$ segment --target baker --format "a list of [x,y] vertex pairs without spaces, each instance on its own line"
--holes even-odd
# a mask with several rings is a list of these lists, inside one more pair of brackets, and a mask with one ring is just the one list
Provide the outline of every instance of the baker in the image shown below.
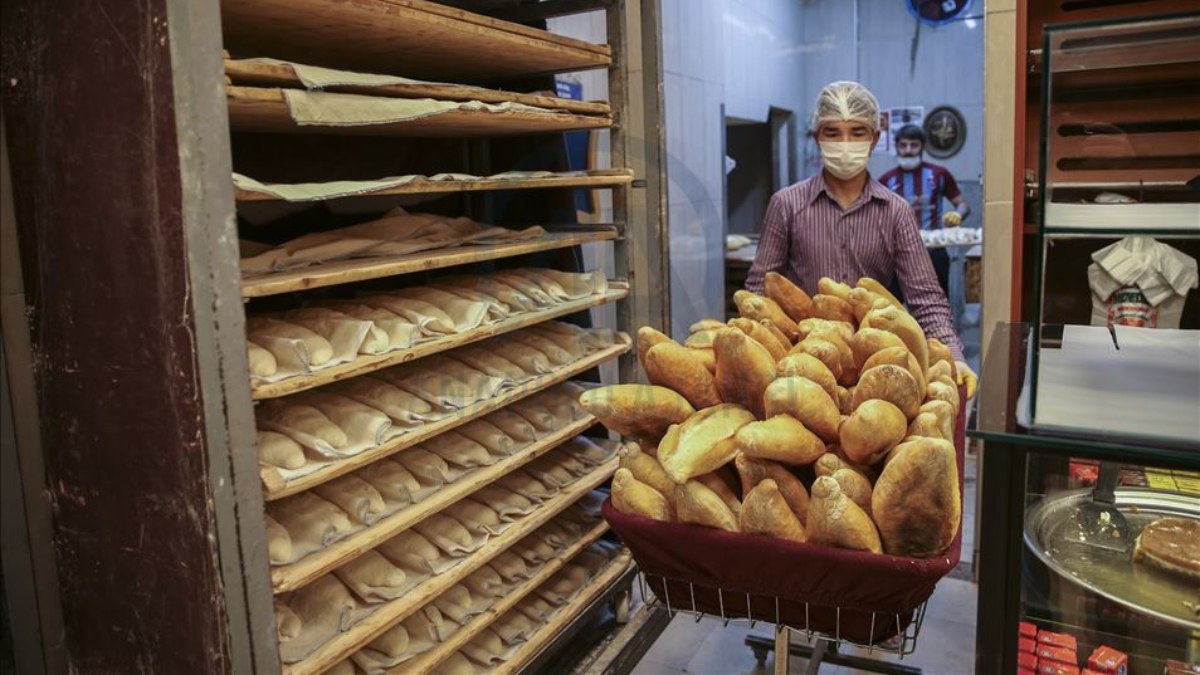
[[872,93],[858,82],[838,81],[825,86],[817,97],[811,121],[812,133],[820,148],[823,172],[773,194],[763,222],[757,254],[746,281],[747,289],[762,294],[765,274],[776,271],[810,293],[816,292],[819,279],[824,276],[853,285],[861,277],[870,277],[887,286],[897,282],[907,308],[928,336],[936,338],[949,346],[972,393],[974,374],[963,360],[963,345],[953,327],[949,305],[918,232],[918,224],[909,203],[871,177],[866,169],[870,155],[880,138],[878,102]]

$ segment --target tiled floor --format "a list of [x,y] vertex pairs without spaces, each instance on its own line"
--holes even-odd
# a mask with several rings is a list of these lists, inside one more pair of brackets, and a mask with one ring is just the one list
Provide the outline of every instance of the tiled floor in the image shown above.
[[[700,675],[734,675],[769,674],[773,672],[773,656],[769,656],[763,666],[758,664],[750,648],[744,645],[744,638],[750,633],[772,638],[772,626],[760,624],[751,630],[746,622],[732,622],[725,627],[720,620],[705,618],[697,623],[693,617],[681,614],[676,617],[633,671],[634,675],[669,675],[677,673]],[[973,672],[977,597],[977,587],[971,581],[948,577],[942,580],[930,600],[914,653],[897,662],[921,669],[927,675],[964,675]],[[967,458],[964,484],[964,530],[962,558],[968,571],[974,539],[975,499],[975,458]],[[820,667],[820,675],[856,675],[867,671],[827,664]],[[798,657],[790,657],[789,673],[804,673],[808,661]],[[887,661],[898,661],[895,655],[885,656],[876,650],[869,658]],[[844,652],[866,656],[866,650],[849,649]],[[793,635],[793,642],[800,642],[800,636]]]

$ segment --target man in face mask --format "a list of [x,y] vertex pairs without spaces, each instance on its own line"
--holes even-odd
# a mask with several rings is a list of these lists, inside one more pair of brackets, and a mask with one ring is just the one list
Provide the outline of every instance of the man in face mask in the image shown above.
[[[926,230],[959,226],[969,213],[969,208],[951,173],[944,167],[923,161],[924,132],[916,125],[906,125],[897,132],[896,141],[898,167],[880,177],[881,183],[904,198],[912,205],[920,228]],[[941,288],[948,293],[948,285],[950,262],[947,250],[941,247],[928,249]],[[942,213],[943,199],[949,200],[956,209]]]
[[778,272],[811,294],[817,292],[818,280],[824,276],[853,285],[865,275],[888,287],[897,281],[907,307],[929,337],[938,338],[952,350],[965,374],[970,373],[963,360],[962,343],[953,328],[950,309],[921,240],[913,210],[906,201],[869,176],[866,164],[880,136],[878,101],[865,87],[855,82],[835,82],[824,87],[817,99],[811,123],[812,133],[819,146],[824,167],[823,173],[781,190],[772,197],[764,219],[757,254],[746,281],[747,289],[762,294],[766,272]]

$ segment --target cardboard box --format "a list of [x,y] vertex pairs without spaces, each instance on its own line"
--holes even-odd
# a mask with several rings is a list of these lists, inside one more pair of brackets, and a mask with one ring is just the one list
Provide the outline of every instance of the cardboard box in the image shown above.
[[1190,664],[1175,660],[1168,660],[1165,665],[1164,670],[1164,675],[1200,675],[1200,664]]
[[1043,659],[1039,659],[1038,663],[1038,667],[1036,672],[1042,675],[1080,675],[1080,669],[1074,665],[1053,660]]
[[[1044,644],[1069,649],[1074,653],[1077,649],[1077,639],[1072,635],[1064,633],[1058,633],[1045,630],[1040,630],[1037,637],[1037,643]],[[1072,662],[1078,660],[1073,658]]]
[[1022,653],[1035,653],[1037,643],[1032,639],[1021,637],[1018,644],[1018,651]]
[[1038,662],[1036,655],[1029,653],[1018,653],[1018,666],[1021,668],[1036,670]]
[[1102,645],[1094,650],[1088,659],[1087,666],[1094,670],[1119,675],[1126,675],[1128,668],[1128,658],[1126,654],[1110,647]]
[[1021,636],[1036,640],[1038,629],[1033,623],[1023,621],[1019,623],[1019,631]]
[[1051,660],[1074,665],[1078,663],[1078,659],[1075,650],[1046,644],[1039,644],[1036,650],[1036,654],[1040,660]]

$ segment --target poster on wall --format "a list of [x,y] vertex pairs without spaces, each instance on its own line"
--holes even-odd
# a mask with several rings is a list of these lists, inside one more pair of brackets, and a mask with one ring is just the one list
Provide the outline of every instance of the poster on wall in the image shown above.
[[925,115],[925,106],[908,106],[906,107],[894,107],[889,110],[888,128],[889,144],[889,152],[894,154],[895,150],[894,138],[901,128],[909,124],[922,127]]
[[879,112],[880,117],[879,119],[880,139],[874,150],[874,154],[890,155],[892,152],[892,138],[890,124],[890,110],[884,109]]

